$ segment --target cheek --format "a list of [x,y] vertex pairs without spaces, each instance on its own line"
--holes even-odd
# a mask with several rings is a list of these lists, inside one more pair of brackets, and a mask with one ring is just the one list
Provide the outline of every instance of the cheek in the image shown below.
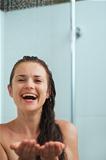
[[12,90],[12,94],[14,98],[15,97],[19,94],[20,88],[19,86],[15,85],[14,86]]
[[39,87],[39,90],[42,94],[47,95],[48,91],[48,86],[46,85],[41,85],[43,86]]

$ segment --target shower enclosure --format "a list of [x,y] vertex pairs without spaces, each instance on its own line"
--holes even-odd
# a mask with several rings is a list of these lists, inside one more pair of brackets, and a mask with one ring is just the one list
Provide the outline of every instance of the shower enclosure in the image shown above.
[[105,147],[106,149],[106,96],[106,74],[105,76],[106,68],[106,29],[106,1],[72,0],[73,1],[64,0],[37,0],[33,1],[21,0],[23,1],[15,0],[13,1],[9,0],[1,4],[4,1],[0,1],[1,11],[0,12],[0,66],[1,70],[0,75],[0,123],[3,123],[16,117],[16,109],[7,91],[7,86],[11,69],[14,63],[20,58],[25,55],[37,56],[44,59],[52,70],[57,90],[55,112],[56,110],[56,118],[72,121],[76,126],[78,130],[78,140],[79,160],[105,160],[106,156]]

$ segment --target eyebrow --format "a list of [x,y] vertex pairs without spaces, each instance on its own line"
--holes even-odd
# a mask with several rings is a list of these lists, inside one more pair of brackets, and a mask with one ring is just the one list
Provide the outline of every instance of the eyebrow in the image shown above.
[[[16,75],[16,79],[18,77],[23,77],[23,78],[28,76],[24,74],[20,75]],[[39,78],[42,76],[38,75],[34,75],[35,79],[36,77]]]
[[24,75],[16,75],[16,79],[18,77],[26,77],[26,75],[22,74]]

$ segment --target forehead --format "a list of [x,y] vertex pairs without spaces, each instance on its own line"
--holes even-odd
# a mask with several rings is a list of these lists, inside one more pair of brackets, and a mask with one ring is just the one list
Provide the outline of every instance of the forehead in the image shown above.
[[46,69],[39,63],[37,62],[22,62],[16,66],[15,70],[14,75],[23,74],[27,74],[36,75],[43,76],[47,75]]

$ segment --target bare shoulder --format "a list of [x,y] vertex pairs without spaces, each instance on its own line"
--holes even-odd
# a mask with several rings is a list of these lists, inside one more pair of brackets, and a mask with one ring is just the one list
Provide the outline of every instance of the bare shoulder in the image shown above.
[[10,129],[10,127],[14,122],[14,120],[10,121],[9,122],[0,124],[0,131],[4,131],[2,132],[6,131],[9,127]]
[[7,130],[8,126],[9,123],[3,123],[5,124],[0,124],[0,132],[1,130],[0,134],[1,133]]
[[56,122],[59,126],[63,135],[64,142],[66,146],[67,150],[66,153],[67,151],[67,157],[70,157],[67,159],[71,160],[70,159],[74,160],[78,160],[78,134],[77,129],[73,123],[63,120],[56,120]]
[[10,131],[9,127],[11,123],[12,122],[7,122],[9,123],[0,124],[0,142],[4,142],[8,139],[11,137],[8,135],[10,135]]
[[11,126],[12,122],[7,122],[9,123],[0,124],[0,160],[9,160],[9,159],[13,160],[17,159],[17,157],[15,153],[16,152],[13,152],[10,148],[10,144],[15,143],[13,142],[17,141],[17,137],[15,137],[13,131],[12,133]]
[[5,124],[0,124],[0,142],[2,142],[5,136],[8,132],[7,131],[7,125]]
[[6,128],[6,124],[0,124],[0,134],[1,134],[5,131],[7,127]]
[[75,136],[77,136],[77,129],[74,124],[68,121],[64,120],[56,120],[56,122],[59,126],[64,136],[65,134],[67,136],[68,135],[72,137]]
[[5,124],[0,124],[0,155],[2,160],[7,160],[8,159],[7,156],[6,151],[4,146],[4,142],[7,138],[5,135],[7,131],[6,128],[7,128]]
[[0,142],[0,156],[2,160],[8,160],[8,158],[4,148]]

